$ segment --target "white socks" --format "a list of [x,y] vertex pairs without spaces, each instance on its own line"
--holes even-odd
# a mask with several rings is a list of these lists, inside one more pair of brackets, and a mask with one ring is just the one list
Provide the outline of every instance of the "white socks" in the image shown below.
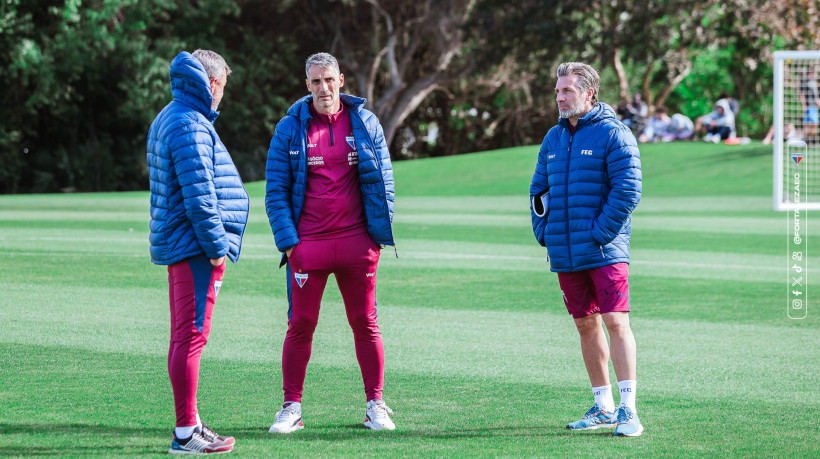
[[[624,380],[618,382],[620,394],[620,406],[624,406],[628,407],[634,412],[636,412],[636,380]],[[601,386],[597,387],[592,387],[592,392],[594,396],[595,403],[599,408],[609,412],[614,412],[615,410],[611,386]]]
[[202,423],[199,415],[197,412],[196,417],[196,425],[192,426],[182,427],[175,427],[175,434],[177,439],[185,439],[191,437],[196,428],[200,427],[201,430]]
[[598,387],[592,387],[592,391],[595,399],[595,403],[599,408],[611,413],[615,410],[612,392],[611,391],[611,386],[600,386]]
[[625,406],[629,408],[634,412],[636,412],[635,400],[636,400],[636,380],[624,380],[618,382],[620,393],[620,406]]
[[191,437],[194,432],[196,425],[192,426],[182,427],[175,427],[175,434],[176,438],[181,440],[186,439]]

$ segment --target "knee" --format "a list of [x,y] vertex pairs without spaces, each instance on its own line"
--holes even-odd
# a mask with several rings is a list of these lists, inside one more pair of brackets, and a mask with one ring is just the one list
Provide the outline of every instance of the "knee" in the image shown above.
[[597,315],[592,315],[580,319],[576,319],[575,322],[578,331],[581,336],[591,336],[597,333],[601,333],[601,326],[600,321]]
[[348,321],[354,333],[369,333],[373,331],[377,331],[378,329],[375,313],[368,313],[363,311],[363,312],[348,315]]
[[317,325],[317,319],[310,318],[306,317],[294,317],[290,320],[288,330],[288,334],[295,335],[305,335],[312,336],[313,333]]
[[631,333],[631,330],[627,313],[613,313],[606,316],[604,320],[607,330],[611,336],[626,336]]

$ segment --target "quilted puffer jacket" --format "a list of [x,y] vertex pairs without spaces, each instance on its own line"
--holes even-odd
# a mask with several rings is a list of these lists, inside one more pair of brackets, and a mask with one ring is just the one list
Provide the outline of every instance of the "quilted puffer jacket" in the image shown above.
[[[307,177],[307,132],[312,116],[309,109],[314,97],[308,95],[295,102],[288,111],[286,116],[277,125],[269,149],[266,170],[266,209],[278,250],[283,252],[299,243],[297,226],[304,203]],[[382,128],[376,116],[363,107],[367,100],[341,93],[340,100],[349,110],[359,160],[358,165],[359,179],[368,232],[374,242],[384,245],[394,245],[392,226],[394,203],[394,184],[392,164]]]
[[639,152],[635,138],[629,129],[616,119],[614,110],[608,105],[600,102],[578,120],[574,135],[570,133],[567,119],[561,118],[558,125],[549,130],[542,144],[530,190],[532,224],[535,237],[541,245],[547,247],[551,270],[555,272],[570,272],[595,268],[612,264],[630,261],[629,246],[631,231],[631,213],[639,202],[641,194],[641,170]]
[[173,99],[156,117],[148,134],[147,155],[150,183],[150,254],[153,262],[162,265],[169,265],[193,256],[204,255],[211,260],[226,256],[235,263],[239,258],[242,238],[248,217],[249,199],[238,172],[229,154],[212,125],[219,113],[211,109],[213,98],[208,77],[201,63],[189,53],[181,52],[171,63],[170,76]]

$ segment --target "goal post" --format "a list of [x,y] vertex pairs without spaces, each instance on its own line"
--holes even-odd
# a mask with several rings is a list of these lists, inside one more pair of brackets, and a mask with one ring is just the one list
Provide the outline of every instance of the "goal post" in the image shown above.
[[[796,210],[820,210],[820,135],[817,117],[817,102],[818,74],[820,74],[820,50],[813,51],[774,51],[774,134],[772,140],[773,150],[773,187],[774,209],[779,211]],[[793,171],[800,169],[802,193],[793,193]]]

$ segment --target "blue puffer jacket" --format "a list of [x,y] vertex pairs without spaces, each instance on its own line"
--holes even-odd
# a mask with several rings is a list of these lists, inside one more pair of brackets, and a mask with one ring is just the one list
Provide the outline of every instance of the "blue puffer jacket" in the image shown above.
[[171,87],[174,100],[161,111],[152,124],[148,136],[147,160],[149,172],[151,194],[150,251],[153,263],[169,265],[190,257],[203,254],[211,260],[227,255],[234,263],[238,260],[249,208],[248,195],[229,154],[213,127],[213,122],[219,114],[211,109],[213,98],[208,77],[201,63],[189,53],[183,51],[173,60],[170,70]]
[[[278,250],[283,252],[299,243],[297,226],[304,203],[307,175],[307,159],[306,148],[308,127],[312,118],[309,108],[314,99],[309,95],[295,102],[288,111],[286,116],[277,125],[269,149],[266,170],[266,209]],[[394,245],[392,225],[394,202],[394,183],[391,160],[381,125],[374,114],[363,108],[367,100],[341,93],[341,102],[348,107],[359,158],[358,167],[360,186],[367,223],[367,230],[374,242],[384,245]]]
[[533,231],[538,242],[547,248],[552,272],[574,272],[629,261],[630,215],[640,200],[641,188],[640,159],[636,141],[630,130],[616,119],[614,111],[609,105],[600,102],[578,120],[574,136],[570,134],[567,119],[561,118],[558,125],[549,130],[542,144],[530,190]]

